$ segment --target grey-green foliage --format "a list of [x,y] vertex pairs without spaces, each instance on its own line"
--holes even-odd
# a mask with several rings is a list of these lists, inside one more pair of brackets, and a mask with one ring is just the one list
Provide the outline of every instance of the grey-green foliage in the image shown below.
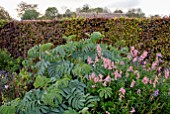
[[18,98],[6,104],[1,106],[0,109],[0,114],[15,114],[17,109],[20,102],[20,99]]
[[[23,62],[24,66],[27,68],[31,68],[34,72],[34,74],[40,75],[44,75],[48,77],[53,77],[60,78],[65,74],[69,74],[73,75],[73,74],[82,79],[82,75],[81,77],[80,72],[84,75],[84,74],[88,74],[90,71],[91,66],[86,65],[88,56],[90,56],[94,61],[94,59],[97,54],[96,48],[97,44],[97,41],[104,37],[104,36],[99,33],[100,32],[95,32],[90,35],[90,39],[82,40],[78,42],[76,41],[72,41],[75,37],[74,35],[70,36],[71,37],[65,38],[68,40],[66,45],[61,45],[54,48],[52,48],[54,44],[49,43],[41,45],[36,46],[29,50],[28,53],[28,59]],[[124,48],[120,51],[114,47],[103,44],[101,44],[103,56],[108,58],[112,60],[113,61],[121,61],[118,59],[122,59],[120,54],[126,54],[128,51]],[[81,67],[78,66],[83,66]]]

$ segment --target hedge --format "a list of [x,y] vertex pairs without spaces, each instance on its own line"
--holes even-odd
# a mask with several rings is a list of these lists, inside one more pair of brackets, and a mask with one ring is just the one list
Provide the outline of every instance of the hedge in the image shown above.
[[0,28],[1,28],[6,24],[9,22],[6,20],[1,20],[0,18]]
[[106,19],[102,18],[82,19],[61,20],[41,21],[17,21],[11,22],[5,25],[0,31],[0,48],[5,48],[15,57],[21,56],[26,57],[27,50],[35,45],[48,42],[52,42],[56,45],[60,45],[65,43],[65,39],[63,39],[63,35],[69,36],[70,35],[77,35],[76,40],[83,38],[89,38],[85,33],[91,33],[94,31],[98,31],[105,35],[103,42],[105,42],[119,47],[120,48],[123,46],[129,46],[127,47],[134,46],[140,50],[145,50],[149,51],[150,55],[150,60],[154,59],[156,53],[162,53],[165,64],[170,65],[170,21],[170,17],[164,17],[166,18],[152,19],[140,19],[122,18]]

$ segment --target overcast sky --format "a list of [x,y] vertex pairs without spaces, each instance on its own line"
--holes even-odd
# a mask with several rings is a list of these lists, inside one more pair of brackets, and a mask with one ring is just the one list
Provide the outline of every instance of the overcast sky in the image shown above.
[[64,6],[74,11],[76,8],[81,7],[86,3],[90,5],[90,7],[107,7],[113,11],[116,9],[120,9],[124,11],[125,13],[128,9],[133,8],[141,8],[142,10],[147,16],[152,15],[158,14],[163,16],[164,15],[170,15],[170,0],[0,0],[0,6],[4,7],[9,13],[13,18],[17,19],[17,13],[16,11],[17,5],[23,1],[29,4],[38,4],[38,11],[42,13],[43,14],[48,7],[57,7],[60,13],[63,13]]

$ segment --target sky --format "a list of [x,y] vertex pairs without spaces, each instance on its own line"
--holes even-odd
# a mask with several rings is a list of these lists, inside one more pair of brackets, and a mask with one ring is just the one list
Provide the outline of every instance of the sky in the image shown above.
[[72,10],[73,11],[75,11],[76,8],[81,7],[85,4],[90,4],[88,5],[92,8],[97,7],[108,7],[112,12],[117,9],[120,9],[124,11],[125,12],[127,12],[128,9],[135,8],[141,8],[142,10],[146,15],[147,16],[158,14],[162,16],[169,16],[170,14],[170,0],[0,0],[0,6],[4,7],[9,13],[11,17],[15,19],[19,19],[17,16],[17,10],[16,12],[17,5],[23,1],[29,4],[36,4],[38,5],[38,9],[37,10],[42,14],[44,14],[45,10],[49,7],[55,7],[60,11],[58,12],[63,13],[66,8],[68,8]]

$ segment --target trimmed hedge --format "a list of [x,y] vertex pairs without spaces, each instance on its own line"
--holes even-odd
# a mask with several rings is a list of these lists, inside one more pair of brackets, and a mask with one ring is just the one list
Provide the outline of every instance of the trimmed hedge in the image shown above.
[[1,20],[0,18],[0,28],[4,26],[4,25],[8,23],[8,21],[6,20]]
[[134,19],[124,18],[106,19],[102,18],[84,19],[77,19],[58,21],[24,21],[18,22],[20,21],[11,22],[5,25],[0,31],[0,48],[7,48],[12,55],[16,57],[21,56],[25,57],[28,50],[35,45],[48,42],[52,42],[56,45],[59,45],[65,43],[65,41],[62,37],[63,34],[67,36],[75,34],[77,35],[76,40],[83,38],[89,38],[84,33],[91,33],[95,31],[99,31],[107,37],[101,42],[106,42],[113,45],[119,46],[119,48],[123,46],[134,46],[141,51],[145,50],[149,51],[151,61],[155,58],[155,53],[162,53],[164,62],[166,60],[166,64],[170,65],[170,22],[170,17],[165,18],[157,19]]

